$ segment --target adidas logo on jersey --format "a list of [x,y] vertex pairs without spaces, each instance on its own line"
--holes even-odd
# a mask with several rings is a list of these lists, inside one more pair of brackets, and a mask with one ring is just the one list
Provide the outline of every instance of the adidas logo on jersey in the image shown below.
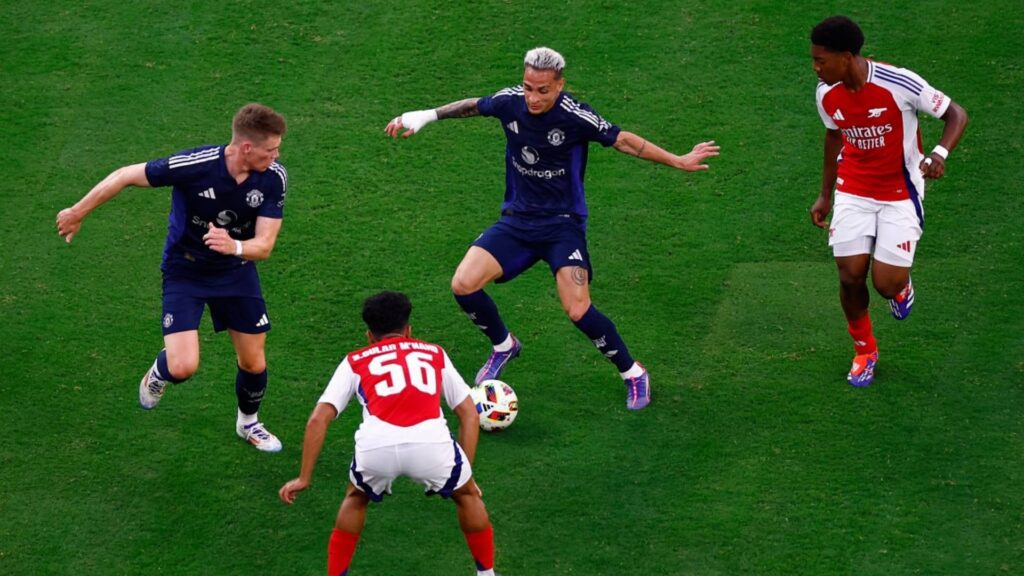
[[261,327],[265,326],[269,324],[269,320],[266,314],[263,314],[258,322],[257,321],[256,327]]
[[912,242],[910,241],[904,241],[904,242],[897,244],[896,247],[906,252],[910,252],[912,248]]
[[572,260],[583,261],[583,259],[580,251],[577,248],[568,258],[568,260]]
[[517,121],[513,121],[509,123],[506,126],[510,131],[517,134],[519,133],[518,129],[518,125]]
[[833,115],[832,116],[833,119],[839,121],[844,121],[845,119],[840,109],[837,109]]
[[210,199],[217,199],[213,188],[211,187],[199,193],[199,197]]

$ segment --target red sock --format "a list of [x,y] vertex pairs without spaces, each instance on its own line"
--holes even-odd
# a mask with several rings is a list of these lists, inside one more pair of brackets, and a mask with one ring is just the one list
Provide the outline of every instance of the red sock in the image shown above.
[[873,332],[870,316],[866,313],[860,318],[853,320],[848,320],[848,330],[854,341],[855,350],[858,355],[871,353],[877,351],[877,344]]
[[474,532],[464,532],[464,536],[479,571],[492,569],[494,564],[494,549],[493,526],[489,526],[485,530]]
[[356,548],[360,535],[348,532],[335,528],[332,532],[329,543],[328,552],[328,576],[346,576],[350,564]]

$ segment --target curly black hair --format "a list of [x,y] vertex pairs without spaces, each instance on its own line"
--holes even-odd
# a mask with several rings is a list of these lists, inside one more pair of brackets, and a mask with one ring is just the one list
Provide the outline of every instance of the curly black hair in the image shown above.
[[855,55],[859,54],[864,42],[864,36],[859,26],[849,18],[845,16],[832,16],[822,21],[813,28],[810,35],[811,42],[815,45],[821,46],[832,52],[849,52]]
[[362,313],[362,318],[373,335],[378,338],[386,334],[401,332],[407,326],[412,309],[412,303],[404,293],[386,291],[368,297],[364,302]]

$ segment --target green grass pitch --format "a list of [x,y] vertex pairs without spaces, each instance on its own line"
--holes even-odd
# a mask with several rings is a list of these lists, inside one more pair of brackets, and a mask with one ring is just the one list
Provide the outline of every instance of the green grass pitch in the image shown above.
[[[277,501],[276,488],[297,473],[304,422],[341,355],[364,343],[358,305],[371,292],[394,288],[411,294],[415,335],[444,344],[466,377],[483,361],[487,344],[450,298],[449,278],[469,242],[496,218],[502,194],[504,141],[496,121],[478,118],[434,124],[409,141],[390,141],[382,131],[397,113],[486,94],[519,82],[524,50],[548,44],[567,56],[567,88],[610,120],[677,152],[712,137],[723,147],[710,172],[691,176],[593,146],[587,176],[594,299],[652,373],[654,404],[642,413],[627,413],[617,374],[563,315],[544,266],[490,292],[526,348],[504,376],[518,391],[522,412],[507,433],[482,437],[475,469],[496,529],[497,568],[506,575],[994,575],[1024,572],[1024,305],[1021,109],[1024,12],[1018,0],[949,1],[833,3],[616,1],[406,2],[12,2],[0,9],[0,121],[5,139],[0,243],[0,575],[322,575],[328,536],[343,489],[359,412],[352,406],[331,429],[312,487],[290,508]],[[130,189],[89,217],[71,246],[57,238],[53,217],[113,169],[200,144],[227,142],[231,115],[248,100],[271,104],[290,121],[281,156],[291,175],[286,216],[275,254],[259,267],[274,326],[268,341],[270,385],[261,415],[286,446],[280,455],[259,454],[234,437],[233,353],[228,339],[203,323],[201,371],[150,413],[137,408],[137,381],[161,346],[159,260],[166,229],[169,189]],[[911,319],[897,325],[876,295],[871,306],[882,357],[875,386],[858,391],[844,382],[852,350],[837,299],[837,276],[825,238],[806,215],[819,187],[823,128],[815,110],[808,32],[822,18],[842,10],[860,23],[867,37],[864,54],[915,70],[966,108],[972,120],[944,178],[927,190],[927,227],[914,268],[918,304]],[[452,504],[423,497],[412,483],[398,483],[393,498],[371,510],[351,574],[434,575],[473,574]],[[936,142],[942,122],[921,120],[926,147]]]

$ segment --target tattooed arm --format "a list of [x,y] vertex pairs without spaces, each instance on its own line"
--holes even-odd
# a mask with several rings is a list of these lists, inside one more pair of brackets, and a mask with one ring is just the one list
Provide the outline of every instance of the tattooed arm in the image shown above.
[[479,115],[479,111],[477,106],[479,98],[469,98],[447,104],[436,109],[437,119],[457,118],[464,118]]
[[406,138],[420,131],[423,127],[432,122],[441,119],[470,117],[479,115],[478,104],[479,98],[469,98],[450,103],[435,109],[407,112],[393,119],[386,127],[385,132],[392,137],[396,137],[403,128],[407,130],[401,135]]

